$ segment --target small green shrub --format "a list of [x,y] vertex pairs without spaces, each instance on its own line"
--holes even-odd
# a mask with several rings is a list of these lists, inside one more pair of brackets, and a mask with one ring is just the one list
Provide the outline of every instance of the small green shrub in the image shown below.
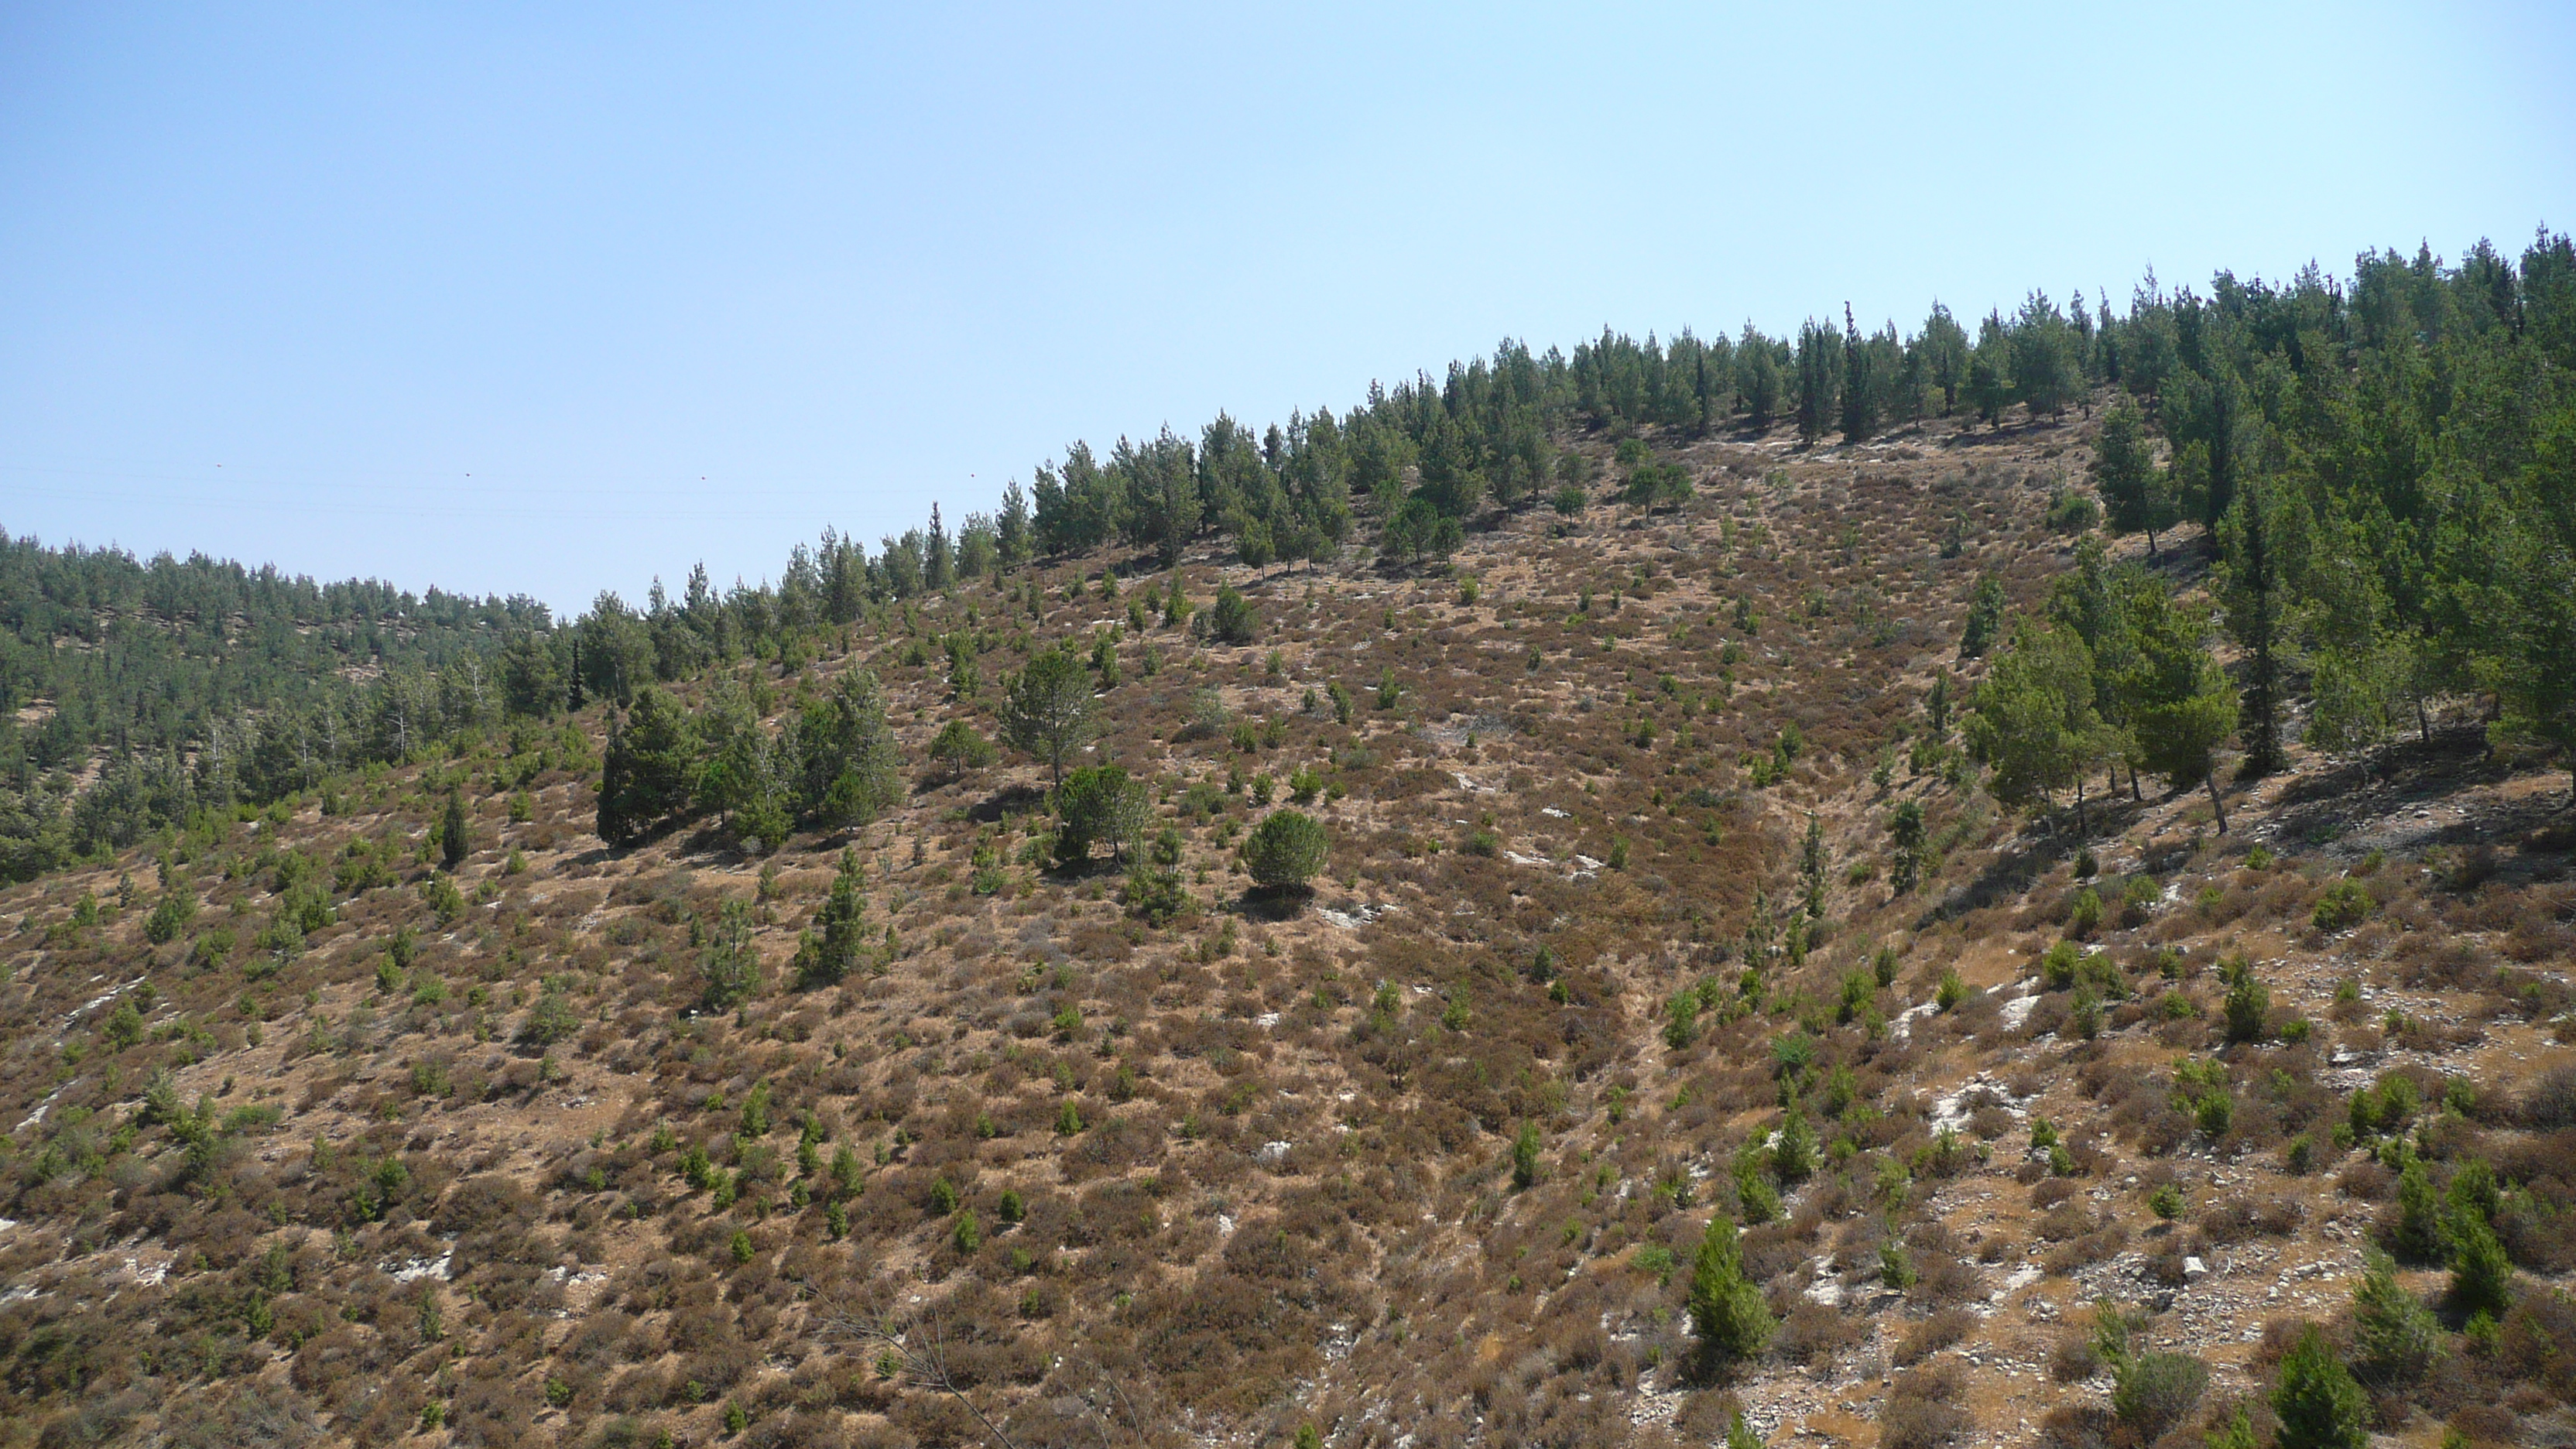
[[2312,923],[2317,930],[2328,932],[2341,931],[2358,925],[2376,911],[2378,903],[2365,886],[2356,880],[2344,879],[2329,885],[2316,902],[2312,912]]

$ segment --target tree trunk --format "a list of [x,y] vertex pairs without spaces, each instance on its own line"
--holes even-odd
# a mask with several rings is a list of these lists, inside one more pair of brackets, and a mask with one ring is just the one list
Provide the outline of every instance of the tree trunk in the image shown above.
[[2090,837],[2086,815],[2086,804],[2083,778],[2079,775],[2075,785],[2075,799],[2078,821],[2079,841]]
[[2215,772],[2213,768],[2204,778],[2216,815],[2218,833],[2224,836],[2228,831],[2228,826],[2220,793],[2215,781]]

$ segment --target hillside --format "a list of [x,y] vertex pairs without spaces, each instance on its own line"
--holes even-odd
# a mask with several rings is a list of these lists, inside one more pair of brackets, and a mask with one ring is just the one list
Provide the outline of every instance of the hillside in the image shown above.
[[[2083,570],[2080,495],[2104,413],[2091,405],[1979,424],[1932,419],[1857,445],[1801,447],[1788,430],[1639,433],[1690,485],[1652,508],[1600,498],[1466,532],[1448,565],[1251,564],[1195,544],[1172,567],[1106,547],[911,598],[885,628],[843,630],[820,657],[731,664],[673,689],[771,724],[872,670],[906,787],[872,820],[758,853],[705,814],[606,847],[594,832],[611,715],[596,704],[219,818],[0,894],[0,1121],[11,1123],[0,1269],[7,1443],[1561,1444],[1721,1442],[1735,1411],[1768,1443],[2199,1442],[2244,1405],[2258,1443],[2303,1321],[2367,1365],[2376,1424],[2402,1442],[2549,1443],[2574,1432],[2576,1055],[2562,1041],[2576,906],[2563,776],[2546,756],[2489,748],[2471,696],[2426,715],[2424,737],[2337,757],[2291,743],[2277,772],[2203,788],[2092,768],[2085,810],[2003,808],[1928,697],[1966,704],[1992,660],[1959,655],[1982,578],[2023,618]],[[931,748],[951,720],[995,733],[1003,684],[1049,643],[1107,640],[1100,736],[1069,764],[1115,761],[1153,787],[1136,848],[1172,865],[1179,897],[1132,898],[1106,847],[1073,869],[1049,865],[1048,768],[1023,751],[949,770]],[[1295,791],[1330,841],[1310,895],[1251,890],[1239,844]],[[2431,1372],[2355,1343],[2354,1292],[2370,1242],[2396,1246]],[[847,854],[864,904],[845,980],[804,986],[792,963]],[[1693,1334],[1694,1263],[1707,1285],[1746,1282],[1776,1333],[1715,1355]],[[2426,1232],[2502,1243],[2509,1299],[2472,1322]],[[2209,541],[2189,524],[2108,552],[2197,597]],[[1221,585],[1251,604],[1251,642],[1223,643],[1205,625]],[[1895,818],[1921,806],[1920,883],[1900,893]],[[2117,1340],[2205,1367],[2120,1375]],[[469,821],[463,863],[436,865],[451,790]],[[1702,1252],[1713,1216],[1742,1224],[1734,1255]],[[1612,469],[1610,435],[1569,444]]]

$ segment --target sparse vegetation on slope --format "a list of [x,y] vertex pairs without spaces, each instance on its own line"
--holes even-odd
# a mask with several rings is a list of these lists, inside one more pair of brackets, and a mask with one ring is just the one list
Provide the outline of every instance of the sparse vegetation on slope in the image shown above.
[[[1193,523],[1039,543],[1034,516],[862,562],[840,615],[647,648],[750,603],[585,617],[562,697],[262,803],[207,807],[0,895],[1,1118],[0,1339],[12,1442],[1306,1444],[2349,1442],[2362,1429],[2528,1443],[2569,1423],[2576,1057],[2566,1046],[2574,831],[2546,732],[2486,730],[2496,694],[2429,686],[2408,739],[2281,731],[2267,772],[2245,771],[2248,665],[2225,509],[2103,541],[2065,501],[2137,464],[2099,360],[2109,329],[2030,311],[1974,346],[1818,327],[1794,349],[1739,343],[1726,402],[1615,338],[1566,364],[1571,400],[1500,463],[1455,419],[1346,445],[1397,471],[1383,502],[1476,526],[1370,563],[1246,504],[1272,552]],[[1178,496],[1212,452],[1243,497],[1296,462],[1249,447],[1123,449],[1104,465]],[[2283,675],[2283,718],[2320,708]],[[1552,479],[1582,496],[1526,510]]]

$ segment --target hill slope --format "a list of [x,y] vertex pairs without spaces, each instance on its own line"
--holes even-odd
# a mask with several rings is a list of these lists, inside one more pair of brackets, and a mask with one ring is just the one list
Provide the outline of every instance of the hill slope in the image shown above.
[[[1129,903],[1114,863],[1047,869],[1046,770],[1024,754],[954,775],[925,767],[880,819],[753,855],[701,817],[615,850],[592,834],[609,719],[597,708],[180,836],[0,894],[0,1103],[12,1200],[0,1238],[7,1442],[1093,1443],[1568,1444],[1712,1442],[1738,1410],[1770,1443],[2139,1442],[2265,1404],[2300,1320],[2346,1334],[2366,1242],[2424,1250],[2425,1193],[2505,1181],[2483,1213],[2515,1266],[2505,1309],[2464,1336],[2429,1249],[2397,1271],[2438,1313],[2439,1373],[2374,1372],[2380,1422],[2427,1444],[2445,1418],[2485,1442],[2567,1432],[2576,1324],[2558,1290],[2576,1257],[2576,1062],[2560,1040],[2575,900],[2558,778],[2445,721],[2356,765],[2306,753],[2231,793],[2224,836],[2200,788],[2094,774],[2084,815],[2007,813],[1925,706],[1937,680],[1960,702],[1988,666],[1958,649],[1982,577],[2029,615],[2079,560],[2048,516],[2088,463],[2098,419],[2075,411],[1980,431],[1929,423],[1868,446],[1798,450],[1783,436],[1651,437],[1692,482],[1685,503],[1508,515],[1439,570],[1249,566],[1193,553],[1170,575],[1203,611],[1223,583],[1252,603],[1253,642],[1222,643],[1103,594],[1104,552],[922,600],[829,659],[729,675],[764,720],[872,669],[905,760],[953,719],[993,729],[999,681],[1049,641],[1113,641],[1093,752],[1154,782],[1152,827],[1185,895],[1168,921]],[[1713,1214],[1743,1222],[1733,1263],[1778,1331],[1710,1359],[1693,1334],[1693,1273]],[[1330,850],[1310,898],[1248,892],[1237,847],[1252,824],[1308,786]],[[2189,1354],[2210,1376],[2116,1422],[2095,1304],[2129,1315],[2131,1351]],[[799,986],[791,963],[848,850],[866,906],[858,970],[837,985]],[[744,906],[761,984],[730,1009],[707,1009]],[[1897,893],[1891,824],[1907,801],[1923,809],[1920,887]],[[2188,528],[2139,565],[2194,590],[2206,542]],[[452,873],[431,865],[448,791],[466,802],[472,849]],[[972,693],[940,646],[971,638]]]

